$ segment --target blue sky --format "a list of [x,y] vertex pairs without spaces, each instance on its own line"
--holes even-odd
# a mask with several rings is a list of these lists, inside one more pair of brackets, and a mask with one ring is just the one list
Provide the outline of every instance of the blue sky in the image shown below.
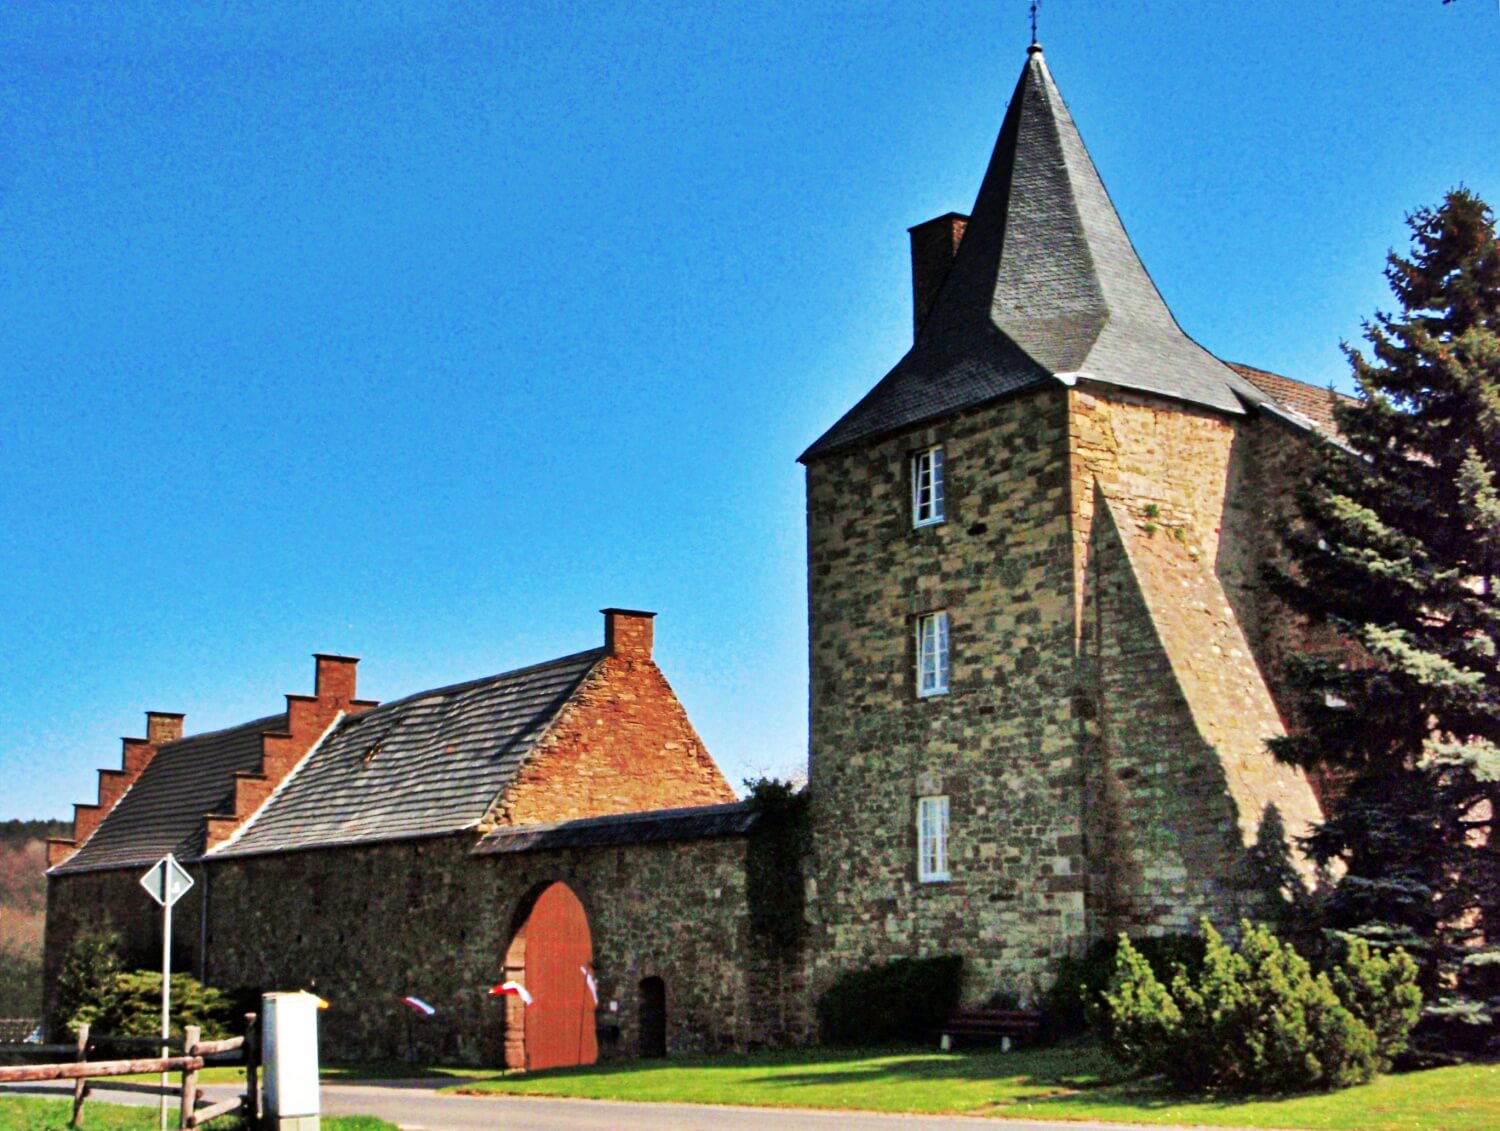
[[[382,700],[595,646],[605,604],[657,609],[658,658],[729,777],[794,770],[805,757],[807,711],[802,481],[795,456],[895,363],[910,339],[907,226],[971,203],[1027,46],[1026,3],[446,4],[47,4],[6,7],[0,31],[0,818],[69,815],[149,709],[186,711],[191,732],[278,711],[283,693],[310,691],[314,650],[362,655],[361,691]],[[1041,33],[1049,62],[1139,251],[1185,328],[1217,354],[1320,383],[1345,380],[1338,344],[1389,299],[1380,273],[1386,249],[1406,243],[1402,215],[1461,182],[1500,205],[1500,12],[1493,1],[1043,3]]]

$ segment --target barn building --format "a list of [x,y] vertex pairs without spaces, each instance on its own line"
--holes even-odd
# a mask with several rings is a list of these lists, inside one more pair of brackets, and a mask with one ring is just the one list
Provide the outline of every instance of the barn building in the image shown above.
[[[311,988],[332,1003],[323,1032],[337,1056],[442,1055],[532,1068],[622,1054],[730,1048],[808,1038],[814,997],[838,972],[901,956],[963,954],[966,998],[1041,992],[1059,958],[1114,930],[1153,934],[1257,913],[1267,896],[1265,859],[1318,815],[1314,784],[1269,757],[1263,743],[1295,717],[1280,673],[1307,640],[1260,582],[1277,549],[1272,522],[1331,425],[1332,393],[1214,357],[1180,329],[1135,252],[1037,46],[1031,47],[970,215],[951,213],[911,228],[916,341],[890,372],[806,451],[811,710],[812,847],[804,862],[802,946],[775,945],[753,926],[748,862],[763,834],[756,809],[736,800],[653,660],[651,613],[607,609],[603,648],[381,705],[357,699],[354,659],[318,655],[314,694],[287,696],[285,711],[225,731],[184,737],[181,715],[148,713],[146,738],[125,740],[121,769],[100,771],[98,803],[78,806],[73,837],[52,845],[47,944],[49,988],[71,940],[85,924],[111,921],[138,955],[160,946],[155,916],[135,885],[142,869],[172,851],[197,878],[178,918],[179,963],[224,988]],[[534,1003],[486,993],[503,979],[527,985]],[[412,993],[438,1009],[418,1021],[398,1001]]]

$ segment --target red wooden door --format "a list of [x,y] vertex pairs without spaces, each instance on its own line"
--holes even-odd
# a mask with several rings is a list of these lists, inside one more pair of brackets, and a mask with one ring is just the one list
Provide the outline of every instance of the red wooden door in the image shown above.
[[592,1064],[596,1061],[595,1004],[584,973],[592,970],[592,946],[588,920],[580,901],[565,884],[555,883],[540,895],[526,924],[525,983],[534,1000],[525,1011],[526,1067],[532,1070],[554,1067]]

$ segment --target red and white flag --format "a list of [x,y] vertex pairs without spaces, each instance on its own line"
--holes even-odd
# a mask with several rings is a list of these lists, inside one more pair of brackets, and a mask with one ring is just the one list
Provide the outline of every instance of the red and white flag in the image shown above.
[[599,1000],[597,990],[597,981],[587,966],[579,966],[584,978],[588,989],[592,997],[594,1004],[597,1005]]
[[512,980],[508,980],[500,984],[493,986],[489,992],[490,995],[511,995],[518,996],[526,1006],[533,1004],[534,998],[524,986]]
[[423,1000],[414,996],[405,996],[399,1000],[427,1018],[433,1016],[436,1012],[435,1008]]

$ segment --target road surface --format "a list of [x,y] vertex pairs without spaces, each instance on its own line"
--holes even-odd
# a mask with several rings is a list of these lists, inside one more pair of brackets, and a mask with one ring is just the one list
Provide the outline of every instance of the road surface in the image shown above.
[[[502,1096],[467,1096],[438,1093],[424,1080],[323,1083],[321,1090],[323,1115],[374,1115],[413,1131],[699,1131],[929,1131],[1071,1131],[1146,1131],[1140,1124],[1041,1121],[968,1117],[896,1115],[861,1112],[637,1103]],[[156,1096],[140,1085],[107,1085],[100,1080],[91,1094],[102,1102],[156,1104]],[[71,1095],[71,1084],[0,1085],[0,1093]],[[239,1091],[235,1085],[209,1085],[203,1089],[209,1103],[228,1098]],[[1159,1125],[1153,1131],[1175,1131]]]

